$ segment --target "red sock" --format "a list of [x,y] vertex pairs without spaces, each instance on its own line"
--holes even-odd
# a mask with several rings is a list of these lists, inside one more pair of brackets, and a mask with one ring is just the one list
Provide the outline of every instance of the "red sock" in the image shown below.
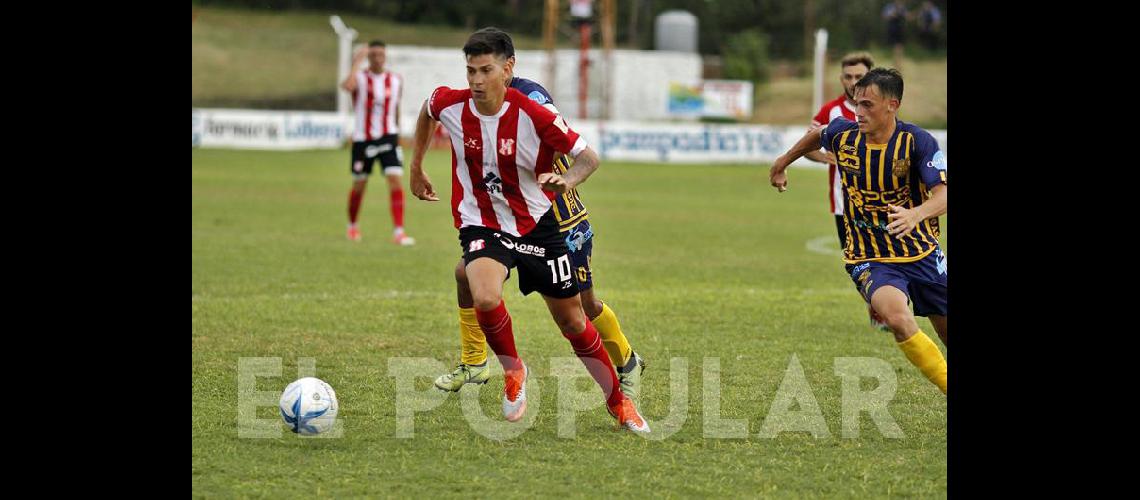
[[511,318],[505,307],[505,303],[501,301],[498,307],[490,311],[475,310],[477,320],[484,334],[488,344],[499,358],[504,370],[515,370],[522,369],[522,364],[518,356],[515,346]]
[[390,200],[391,210],[394,226],[397,228],[402,228],[404,224],[404,194],[401,188],[390,192]]
[[563,336],[569,340],[581,362],[585,365],[588,371],[601,388],[607,400],[607,404],[612,407],[621,402],[624,396],[618,389],[619,381],[611,361],[593,324],[586,318],[586,328],[582,333],[575,335],[563,333]]
[[348,213],[349,211],[349,217],[350,223],[355,224],[357,221],[360,207],[363,195],[363,190],[358,191],[354,189],[350,191]]

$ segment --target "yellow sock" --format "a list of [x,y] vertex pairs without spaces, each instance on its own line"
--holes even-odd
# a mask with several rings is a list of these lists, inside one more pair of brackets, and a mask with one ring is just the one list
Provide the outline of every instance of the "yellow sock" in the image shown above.
[[487,351],[484,334],[477,320],[474,308],[459,308],[459,317],[461,348],[461,363],[471,365],[477,365],[485,363],[487,359]]
[[628,363],[632,350],[627,339],[623,333],[617,318],[613,311],[603,302],[602,311],[596,318],[591,319],[602,340],[604,348],[612,361],[617,366],[621,367]]
[[947,363],[940,350],[925,333],[919,330],[911,338],[897,344],[910,361],[932,382],[939,387],[944,394],[947,392]]

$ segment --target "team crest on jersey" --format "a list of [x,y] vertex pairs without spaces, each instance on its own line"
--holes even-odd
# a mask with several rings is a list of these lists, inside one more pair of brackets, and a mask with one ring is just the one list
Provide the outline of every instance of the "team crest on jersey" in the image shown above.
[[847,170],[852,171],[857,173],[861,171],[859,163],[858,151],[855,146],[845,144],[841,145],[837,153],[837,160],[838,166]]
[[894,160],[892,165],[893,175],[897,177],[905,177],[909,171],[910,163],[910,158],[903,158]]
[[499,154],[505,156],[509,156],[513,154],[514,139],[502,139],[502,137],[499,141]]
[[475,240],[470,242],[468,252],[474,252],[485,248],[485,243],[484,239]]
[[478,139],[474,138],[467,138],[464,142],[464,148],[474,149],[478,150],[480,148]]

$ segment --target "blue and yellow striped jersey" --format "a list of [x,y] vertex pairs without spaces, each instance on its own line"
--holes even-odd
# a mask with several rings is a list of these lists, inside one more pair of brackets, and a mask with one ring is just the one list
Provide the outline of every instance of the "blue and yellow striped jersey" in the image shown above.
[[859,131],[856,122],[836,117],[821,134],[821,145],[836,155],[844,192],[844,222],[848,231],[843,260],[853,264],[867,261],[890,262],[913,262],[921,259],[937,248],[940,230],[938,217],[927,219],[919,223],[913,231],[900,237],[892,236],[887,232],[889,204],[912,208],[927,200],[933,187],[946,182],[946,159],[936,140],[925,129],[897,120],[894,134],[886,144],[868,144],[866,136]]
[[[560,232],[567,232],[581,222],[588,219],[588,213],[576,190],[571,190],[566,193],[554,197],[552,201],[554,213],[559,225]],[[515,88],[531,99],[548,108],[554,113],[558,113],[552,98],[546,89],[536,82],[524,78],[514,77],[509,86]],[[563,155],[554,160],[553,171],[558,174],[564,174],[571,166],[570,157]]]

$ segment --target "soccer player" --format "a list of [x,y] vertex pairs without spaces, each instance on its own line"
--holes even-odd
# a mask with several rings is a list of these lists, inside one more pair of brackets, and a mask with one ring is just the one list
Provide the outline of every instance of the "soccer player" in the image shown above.
[[[437,88],[421,109],[418,133],[428,134],[431,124],[424,117],[443,123],[452,144],[452,212],[459,236],[476,319],[488,343],[499,358],[504,369],[503,414],[509,422],[521,419],[526,409],[526,382],[529,370],[516,353],[511,318],[502,299],[503,283],[511,268],[518,268],[519,288],[524,295],[537,290],[542,295],[556,324],[604,393],[608,410],[626,430],[649,433],[649,426],[630,399],[620,391],[617,375],[593,323],[584,315],[566,241],[561,237],[550,197],[543,190],[564,194],[585,181],[599,166],[597,154],[557,115],[508,85],[513,76],[513,60],[508,59],[506,41],[490,30],[473,33],[463,48],[469,89]],[[423,200],[439,201],[422,166],[413,163],[411,175],[412,194]],[[570,154],[576,161],[563,175],[552,171],[556,154]]]
[[[642,372],[645,366],[644,361],[632,348],[611,308],[595,296],[593,288],[591,264],[594,232],[585,207],[576,188],[561,194],[547,193],[552,198],[555,217],[569,247],[571,264],[577,275],[577,281],[584,312],[597,329],[603,344],[618,374],[621,392],[636,401]],[[485,384],[490,377],[485,339],[476,317],[463,259],[460,259],[455,270],[460,331],[461,359],[456,369],[437,378],[434,385],[442,390],[458,391],[466,384]],[[560,114],[547,90],[536,82],[514,76],[509,85],[556,114]],[[422,162],[434,125],[429,118],[421,116],[422,122],[417,122],[412,163],[413,169],[422,169]],[[508,62],[515,62],[513,43],[508,34],[492,27],[479,31],[502,41]],[[551,167],[555,173],[564,174],[571,164],[567,156],[560,154]]]
[[[386,47],[383,41],[374,40],[356,52],[350,74],[342,83],[342,88],[352,95],[355,113],[351,166],[353,182],[349,197],[348,209],[349,221],[346,237],[353,241],[361,241],[361,235],[358,225],[358,216],[368,178],[371,174],[374,161],[378,160],[388,183],[391,213],[394,225],[393,241],[400,245],[412,245],[415,241],[404,232],[404,194],[401,186],[402,166],[402,151],[398,143],[399,121],[399,99],[402,92],[403,80],[398,74],[385,71]],[[368,68],[364,71],[360,67],[367,56]]]
[[[852,121],[856,120],[855,113],[854,86],[875,65],[872,56],[866,52],[855,52],[845,55],[840,62],[841,67],[840,82],[845,92],[835,99],[824,104],[812,121],[812,127],[829,124],[834,119],[842,117]],[[835,219],[840,248],[846,248],[846,231],[843,216],[843,205],[842,182],[836,165],[835,155],[817,149],[804,155],[808,159],[828,164],[830,209]],[[871,325],[884,330],[888,329],[887,325],[877,316],[872,308],[868,305],[868,313]]]
[[786,167],[798,158],[822,146],[836,155],[844,190],[844,220],[848,233],[844,254],[847,272],[864,298],[889,326],[899,347],[913,364],[945,394],[947,386],[947,362],[939,349],[917,325],[915,316],[927,316],[945,345],[947,341],[947,280],[946,257],[937,242],[940,230],[938,217],[946,213],[947,183],[946,159],[933,135],[916,126],[896,119],[903,95],[903,78],[896,69],[875,68],[855,84],[856,121],[839,118],[811,130],[773,164],[770,171],[770,183],[781,192],[787,189]]

